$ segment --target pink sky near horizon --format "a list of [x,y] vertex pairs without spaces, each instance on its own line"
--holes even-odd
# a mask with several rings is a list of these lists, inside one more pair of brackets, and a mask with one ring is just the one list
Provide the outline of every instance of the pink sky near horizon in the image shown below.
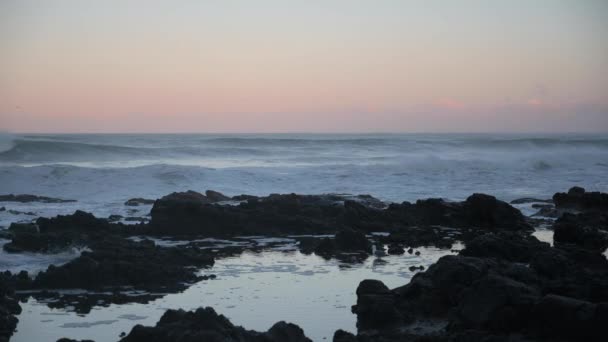
[[255,132],[540,131],[608,131],[608,1],[486,1],[466,0],[450,3],[435,1],[335,1],[322,6],[315,2],[263,0],[259,2],[153,1],[145,7],[134,1],[71,1],[41,2],[8,0],[0,3],[0,130],[38,132]]

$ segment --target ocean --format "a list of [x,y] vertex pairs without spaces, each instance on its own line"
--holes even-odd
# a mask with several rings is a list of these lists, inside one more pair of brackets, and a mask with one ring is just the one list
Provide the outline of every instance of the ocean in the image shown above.
[[[608,191],[608,137],[600,135],[560,134],[525,135],[507,134],[118,134],[12,135],[3,134],[0,138],[0,194],[23,193],[78,200],[70,205],[27,204],[19,206],[18,210],[47,215],[69,212],[77,208],[87,210],[101,216],[122,213],[124,201],[132,197],[156,198],[175,191],[213,189],[229,195],[245,194],[262,195],[293,192],[307,194],[332,193],[370,194],[386,201],[399,202],[431,197],[461,200],[475,192],[490,193],[505,201],[520,197],[550,198],[554,193],[578,184],[590,190]],[[0,225],[6,225],[6,219],[2,216]]]

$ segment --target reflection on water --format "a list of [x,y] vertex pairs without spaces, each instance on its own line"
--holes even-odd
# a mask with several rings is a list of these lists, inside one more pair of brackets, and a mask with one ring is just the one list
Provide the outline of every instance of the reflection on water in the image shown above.
[[199,282],[181,293],[168,295],[147,304],[137,303],[96,307],[87,315],[79,315],[68,309],[51,309],[44,303],[30,298],[26,303],[22,303],[23,312],[19,317],[18,330],[11,341],[53,341],[61,337],[81,339],[88,338],[99,342],[118,340],[120,332],[129,332],[135,324],[154,325],[165,310],[181,308],[189,310],[204,306],[211,306],[229,318],[234,324],[243,326],[248,329],[266,330],[278,321],[283,320],[301,325],[307,336],[316,341],[331,340],[335,330],[340,329],[355,332],[356,316],[350,312],[350,308],[356,301],[355,291],[360,281],[369,278],[380,279],[391,288],[407,283],[415,272],[410,271],[408,267],[423,265],[427,267],[440,257],[452,252],[433,248],[420,248],[421,255],[409,254],[383,257],[381,263],[373,256],[359,264],[346,264],[334,259],[326,260],[313,254],[308,255],[292,250],[293,244],[285,244],[260,252],[245,252],[238,256],[218,259],[212,269],[201,270],[201,274],[216,274],[218,279]]

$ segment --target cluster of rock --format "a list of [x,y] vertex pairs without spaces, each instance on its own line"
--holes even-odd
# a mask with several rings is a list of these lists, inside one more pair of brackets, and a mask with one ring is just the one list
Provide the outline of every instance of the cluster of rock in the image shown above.
[[[237,205],[216,205],[207,196],[191,191],[182,193],[173,193],[156,201],[151,212],[151,222],[147,225],[138,227],[142,233],[154,235],[189,235],[228,236],[254,234],[272,235],[277,234],[312,234],[333,233],[342,228],[356,229],[365,232],[381,231],[395,233],[393,240],[412,245],[432,244],[444,240],[458,238],[466,239],[477,234],[482,230],[529,230],[533,229],[520,212],[508,204],[488,195],[474,194],[462,202],[450,202],[439,199],[420,200],[413,204],[408,202],[381,207],[379,201],[369,196],[347,199],[339,195],[272,195],[265,197],[249,197]],[[433,226],[458,228],[459,236],[449,235],[441,229],[434,231],[428,228]]]
[[10,281],[6,281],[5,278],[11,277],[10,273],[8,274],[0,274],[0,342],[10,341],[9,340],[17,326],[18,320],[15,316],[21,313],[21,308],[18,303],[18,302],[14,297],[14,288],[10,285]]
[[608,268],[608,261],[602,253],[606,248],[605,238],[606,228],[605,194],[589,193],[575,189],[566,194],[556,194],[556,206],[562,209],[565,202],[579,214],[564,213],[555,223],[555,248],[523,232],[500,231],[478,236],[466,243],[466,247],[459,255],[442,257],[425,272],[416,274],[409,284],[390,290],[379,280],[366,280],[360,283],[357,292],[357,303],[352,309],[358,319],[358,335],[337,331],[333,341],[580,341],[603,341],[608,335]]
[[169,310],[165,312],[155,327],[147,327],[140,325],[135,326],[127,336],[123,338],[120,342],[146,342],[150,341],[161,342],[186,341],[200,341],[217,342],[230,341],[253,342],[310,342],[311,340],[306,337],[302,329],[296,325],[282,321],[275,324],[266,332],[258,332],[245,329],[234,325],[223,315],[218,315],[211,307],[207,307],[188,312],[181,310]]
[[[52,293],[53,289],[78,288],[92,290],[115,290],[124,287],[157,292],[175,292],[201,279],[192,269],[213,265],[213,256],[192,242],[178,247],[158,247],[150,240],[136,241],[129,238],[136,235],[166,236],[185,239],[247,235],[335,234],[334,238],[299,238],[300,250],[326,257],[336,257],[342,254],[366,258],[374,249],[366,235],[371,232],[388,232],[379,242],[389,245],[388,254],[414,253],[413,247],[424,245],[450,247],[455,240],[465,241],[466,247],[459,255],[443,257],[426,271],[419,273],[405,286],[391,290],[379,281],[365,280],[357,288],[358,301],[353,310],[358,319],[358,335],[337,330],[333,341],[356,341],[445,340],[466,341],[489,340],[590,340],[607,333],[602,322],[608,321],[608,260],[601,254],[608,246],[607,194],[586,192],[581,187],[553,196],[553,211],[560,217],[554,222],[555,248],[532,237],[531,221],[512,206],[489,195],[475,194],[460,202],[431,199],[387,205],[370,196],[273,194],[265,197],[244,195],[229,197],[215,191],[174,193],[154,201],[149,222],[130,226],[110,222],[81,211],[69,215],[38,219],[32,224],[12,224],[4,236],[12,240],[3,247],[8,252],[51,252],[75,246],[89,247],[79,257],[61,266],[52,266],[31,279],[25,271],[15,275],[6,272],[0,278],[0,340],[13,332],[20,307],[13,299],[13,290],[47,290],[40,295],[63,298],[52,303],[59,306],[76,300]],[[300,328],[280,322],[264,333],[253,332],[235,326],[208,307],[194,312],[168,311],[155,327],[136,326],[123,341],[217,340],[262,341],[308,341]],[[83,299],[78,305],[80,312],[87,312],[97,299]],[[135,197],[124,204],[129,205],[152,204],[150,200]],[[130,299],[115,292],[108,301],[124,302]],[[132,300],[149,301],[149,295]]]
[[[521,340],[571,341],[578,340],[598,341],[608,336],[608,327],[603,322],[608,322],[608,261],[602,256],[585,250],[553,248],[532,238],[521,239],[511,236],[509,245],[518,247],[520,253],[494,249],[504,242],[501,236],[493,236],[479,237],[475,248],[463,250],[460,256],[444,256],[425,272],[416,274],[408,285],[390,290],[381,281],[369,280],[362,281],[357,290],[358,300],[352,311],[357,314],[359,337],[352,336],[351,341],[372,339],[390,341],[413,340],[457,340],[474,341],[481,340],[504,341],[517,337]],[[415,328],[426,325],[427,329],[420,331]]]

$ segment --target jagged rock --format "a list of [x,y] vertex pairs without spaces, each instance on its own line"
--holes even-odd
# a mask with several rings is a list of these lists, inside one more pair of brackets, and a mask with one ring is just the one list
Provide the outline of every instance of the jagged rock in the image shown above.
[[0,341],[8,341],[14,332],[18,322],[18,320],[15,316],[21,314],[21,308],[18,302],[14,297],[14,284],[12,280],[13,276],[8,272],[0,274]]
[[208,199],[212,202],[216,202],[227,201],[231,200],[231,198],[219,192],[211,190],[206,190],[205,194]]
[[116,226],[110,225],[106,219],[101,219],[97,218],[91,214],[79,210],[71,215],[59,215],[54,218],[38,218],[35,225],[27,224],[13,224],[8,228],[11,235],[11,241],[3,246],[5,250],[13,253],[26,251],[37,252],[50,252],[65,249],[74,245],[85,245],[88,241],[98,239],[111,234],[122,233],[121,226]]
[[128,206],[132,206],[147,205],[154,204],[155,200],[151,199],[139,198],[131,198],[124,203],[124,205]]
[[566,193],[558,193],[554,194],[553,198],[556,208],[561,209],[571,209],[585,211],[593,210],[602,211],[608,211],[608,193],[592,192],[586,192],[584,188],[578,187],[573,187]]
[[449,233],[441,228],[429,227],[435,225],[470,231],[501,230],[518,231],[522,230],[529,231],[531,227],[520,212],[508,204],[488,195],[474,194],[464,202],[446,202],[440,199],[421,200],[413,204],[407,202],[391,205],[385,209],[380,209],[379,202],[368,196],[320,195],[272,194],[266,197],[249,198],[238,205],[222,205],[212,204],[208,196],[191,191],[184,193],[174,193],[156,201],[151,212],[151,221],[149,225],[141,228],[142,234],[165,235],[194,235],[287,234],[331,233],[346,227],[366,232],[381,231],[391,231],[396,237],[393,242],[411,245],[430,245],[439,244],[448,248],[454,240],[453,233]]
[[602,216],[591,213],[572,214],[568,213],[564,213],[554,224],[554,240],[556,244],[570,243],[588,249],[600,251],[604,251],[608,246],[608,216]]
[[358,342],[357,337],[353,334],[340,329],[336,331],[335,332],[333,336],[333,342]]
[[550,247],[549,243],[541,242],[534,236],[522,236],[521,234],[510,232],[501,232],[499,233],[490,233],[479,236],[468,242],[465,249],[460,252],[460,254],[466,256],[498,258],[515,262],[527,262],[541,249]]
[[47,270],[38,274],[33,283],[33,288],[79,288],[88,289],[117,288],[127,286],[147,290],[159,290],[174,291],[185,288],[185,283],[201,280],[188,266],[195,266],[200,267],[213,265],[213,258],[206,253],[196,248],[164,248],[155,246],[153,242],[147,241],[136,242],[117,238],[108,238],[93,244],[91,252],[83,252],[81,256],[61,266],[50,265]]
[[359,285],[357,289],[357,304],[352,307],[352,312],[357,315],[357,326],[359,330],[363,330],[371,328],[378,329],[389,329],[405,322],[409,317],[403,315],[396,307],[396,301],[395,296],[381,281],[375,280],[363,280]]
[[291,323],[279,322],[274,325],[266,332],[261,333],[245,329],[239,326],[234,326],[224,315],[218,315],[211,307],[207,307],[188,312],[181,310],[167,310],[155,327],[145,327],[141,325],[136,325],[127,336],[123,338],[121,342],[146,342],[150,341],[161,342],[186,341],[197,341],[220,342],[228,341],[255,342],[309,342],[301,328]]
[[[357,291],[357,304],[352,311],[358,315],[358,333],[356,340],[365,341],[373,336],[372,340],[387,341],[411,340],[416,341],[523,341],[527,340],[554,341],[603,340],[608,333],[606,324],[608,312],[608,260],[598,252],[580,248],[570,245],[557,248],[549,246],[524,235],[503,232],[481,236],[471,241],[461,256],[443,256],[425,272],[417,273],[408,284],[390,291],[381,282],[366,280],[360,284],[361,291]],[[445,322],[446,328],[429,333],[422,330],[416,333],[416,327],[425,322]]]
[[511,201],[510,204],[518,204],[537,203],[553,203],[553,200],[551,199],[541,199],[526,197],[524,198],[519,198]]

